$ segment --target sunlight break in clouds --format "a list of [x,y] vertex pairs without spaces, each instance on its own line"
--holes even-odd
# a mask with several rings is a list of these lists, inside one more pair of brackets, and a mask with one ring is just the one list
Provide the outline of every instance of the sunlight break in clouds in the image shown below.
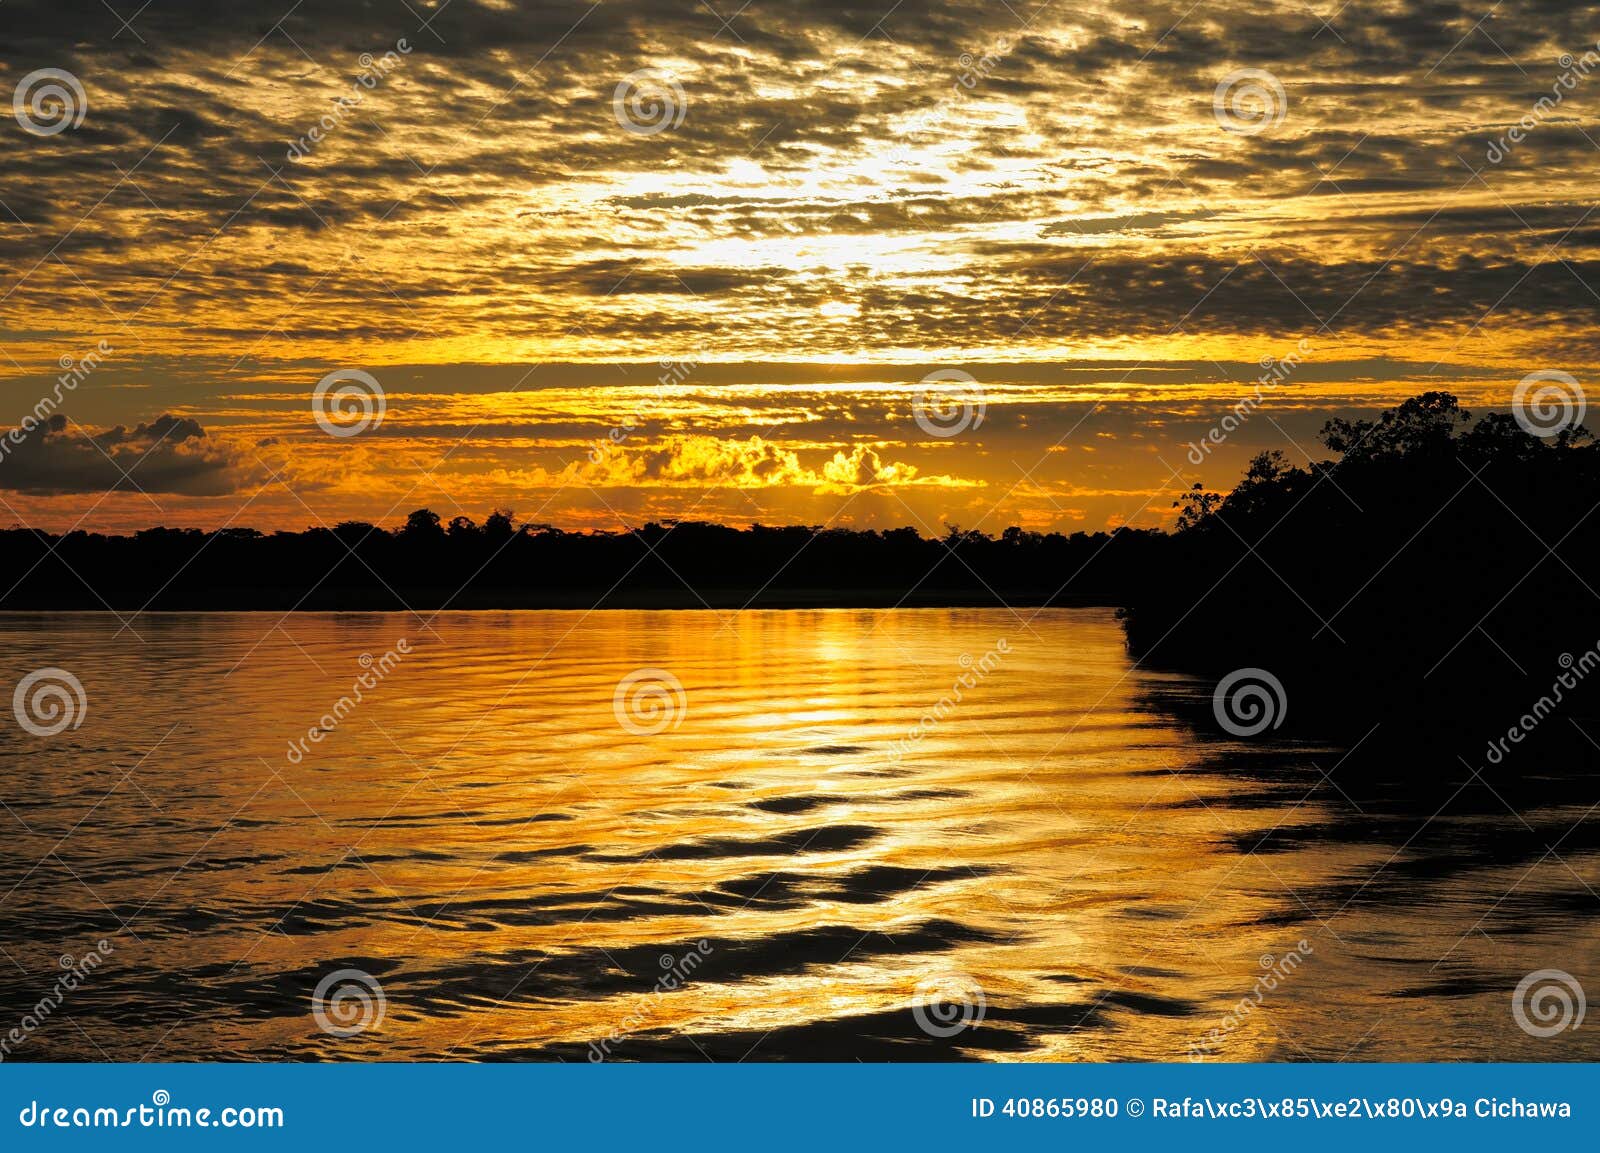
[[[1595,47],[1586,9],[1524,2],[1480,12],[1425,2],[1335,6],[874,4],[807,10],[755,3],[726,18],[692,6],[488,3],[294,8],[276,24],[191,2],[150,6],[124,25],[103,4],[15,1],[0,7],[0,84],[16,97],[0,209],[6,426],[17,426],[54,387],[62,363],[108,342],[116,351],[70,397],[75,443],[173,418],[204,429],[133,467],[126,442],[98,463],[49,431],[32,459],[0,460],[0,495],[15,518],[53,528],[171,523],[223,524],[250,499],[246,522],[271,528],[350,518],[392,521],[419,503],[480,517],[494,504],[577,528],[680,515],[708,519],[1080,529],[1165,520],[1174,495],[1196,479],[1220,486],[1263,447],[1303,460],[1322,421],[1441,386],[1479,405],[1506,405],[1517,380],[1540,369],[1586,378],[1594,352],[1593,88],[1580,64]],[[917,382],[941,369],[968,373],[983,389],[986,419],[954,437],[931,436],[912,419]],[[369,372],[388,401],[381,425],[333,438],[313,418],[311,392],[330,372]],[[1264,360],[1307,339],[1318,352],[1197,470],[1185,451],[1252,390]],[[635,423],[597,465],[587,450],[629,419]]]

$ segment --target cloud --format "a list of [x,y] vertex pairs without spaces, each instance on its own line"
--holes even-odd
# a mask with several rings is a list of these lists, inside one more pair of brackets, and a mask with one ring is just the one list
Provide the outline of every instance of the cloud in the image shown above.
[[662,448],[639,453],[632,463],[640,479],[668,483],[724,483],[739,487],[756,487],[804,482],[807,476],[795,452],[781,447],[757,435],[744,440],[693,436],[669,439]]
[[590,486],[634,486],[763,488],[798,487],[825,493],[842,493],[874,488],[925,485],[968,487],[979,483],[946,476],[920,476],[917,466],[897,461],[885,462],[875,447],[858,444],[819,459],[816,465],[803,463],[800,453],[757,434],[744,439],[701,436],[668,436],[657,446],[631,450],[624,447],[595,453],[586,466],[574,470],[575,477]]
[[210,441],[196,420],[166,414],[130,429],[120,425],[97,433],[70,426],[67,416],[59,412],[38,423],[29,418],[0,438],[0,488],[32,494],[60,494],[127,491],[205,496],[223,495],[236,491],[252,471],[243,457],[230,447]]
[[[89,95],[83,125],[46,138],[18,132],[0,174],[0,292],[14,328],[0,330],[19,397],[109,332],[119,355],[73,398],[74,424],[0,446],[0,486],[31,493],[129,492],[118,465],[151,491],[225,495],[250,473],[201,423],[269,455],[284,481],[251,510],[303,519],[302,491],[328,516],[377,516],[416,483],[483,506],[589,486],[650,513],[748,511],[756,496],[810,522],[831,516],[841,494],[887,520],[946,501],[1006,496],[995,518],[1066,516],[1063,493],[1129,493],[1128,516],[1160,485],[1207,396],[1233,398],[1271,356],[1312,335],[1319,352],[1282,390],[1274,421],[1307,446],[1326,413],[1373,409],[1445,377],[1489,399],[1534,367],[1585,370],[1599,350],[1600,224],[1592,213],[1593,149],[1580,118],[1600,92],[1596,70],[1497,165],[1484,154],[1596,39],[1589,9],[1556,0],[1504,0],[1491,24],[1455,0],[1393,0],[1377,9],[1273,9],[1236,0],[1127,0],[1011,9],[981,0],[819,0],[811,5],[665,6],[638,0],[461,0],[433,6],[318,0],[269,27],[246,7],[168,0],[122,18],[97,0],[5,0],[0,9],[0,93],[37,68],[70,68]],[[330,440],[310,426],[307,393],[332,368],[374,369],[391,400],[385,424],[356,441]],[[931,444],[909,419],[909,391],[929,370],[961,365],[990,393],[983,427]],[[1285,91],[1282,122],[1255,136],[1226,131],[1212,110],[1219,81],[1243,68],[1270,70]],[[651,135],[625,130],[612,103],[617,83],[640,68],[670,74],[683,90],[683,121]],[[410,51],[372,87],[360,86],[363,53],[381,58],[404,38]],[[598,464],[583,454],[630,413],[640,427]],[[299,161],[285,151],[330,115],[336,125]],[[693,362],[681,385],[654,386],[668,362]],[[186,415],[144,424],[152,394]],[[1284,445],[1276,425],[1262,420],[1247,435]],[[1072,514],[1100,518],[1110,506],[1084,499]]]
[[[0,13],[4,82],[36,66],[72,67],[86,86],[91,111],[78,131],[21,141],[0,178],[0,263],[25,273],[4,285],[11,305],[92,325],[109,309],[138,313],[140,341],[171,352],[199,342],[231,363],[242,347],[284,356],[285,347],[439,338],[430,356],[636,358],[686,339],[753,357],[926,348],[1002,347],[1023,337],[1055,343],[1166,332],[1241,258],[1263,251],[1279,266],[1338,264],[1327,311],[1359,294],[1343,326],[1393,336],[1393,301],[1440,300],[1451,323],[1491,306],[1587,206],[1590,143],[1572,119],[1551,118],[1503,165],[1474,180],[1486,143],[1523,115],[1559,75],[1558,56],[1594,41],[1580,6],[1523,0],[1498,5],[1493,41],[1459,4],[1404,0],[1363,16],[1282,12],[1276,36],[1262,40],[1258,6],[1217,0],[1198,19],[1182,4],[1116,2],[1014,16],[1002,5],[921,0],[889,5],[750,6],[726,26],[702,5],[666,11],[643,0],[460,0],[420,15],[349,0],[298,8],[270,30],[249,14],[187,0],[146,8],[127,33],[104,5],[76,0],[10,0]],[[1288,94],[1283,124],[1257,137],[1226,133],[1211,114],[1217,81],[1241,66],[1272,70]],[[671,73],[684,90],[684,121],[658,136],[623,131],[611,103],[617,81],[644,66]],[[1257,268],[1214,293],[1206,320],[1238,332],[1277,333],[1297,304]],[[1567,269],[1522,284],[1501,308],[1561,324],[1588,324],[1588,292],[1547,292]],[[285,163],[284,149],[354,92],[361,100],[304,162]],[[410,51],[371,88],[360,87],[362,53],[380,56],[404,38]],[[1466,224],[1499,213],[1498,228]]]
[[837,452],[822,466],[822,477],[830,483],[847,489],[910,483],[917,473],[915,466],[899,463],[884,464],[877,451],[867,446],[856,445],[848,455],[842,451]]

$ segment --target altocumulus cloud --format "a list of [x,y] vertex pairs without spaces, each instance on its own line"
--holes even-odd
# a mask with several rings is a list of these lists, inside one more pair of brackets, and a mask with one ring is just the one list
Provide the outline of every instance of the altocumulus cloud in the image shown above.
[[[71,132],[17,137],[0,172],[0,283],[11,367],[45,378],[116,315],[118,362],[73,399],[75,420],[100,428],[155,415],[125,407],[150,386],[213,433],[53,430],[0,460],[0,488],[24,489],[16,514],[74,524],[77,492],[121,486],[97,515],[133,527],[151,516],[115,466],[151,490],[225,494],[245,475],[225,443],[262,451],[280,475],[250,517],[297,528],[313,490],[323,519],[380,516],[421,475],[474,508],[538,505],[550,521],[590,526],[613,514],[748,517],[757,493],[781,515],[818,523],[834,513],[833,494],[862,497],[847,514],[934,521],[950,509],[1041,526],[1155,521],[1169,510],[1167,462],[1238,399],[1262,361],[1311,336],[1318,353],[1280,392],[1273,417],[1240,430],[1203,478],[1213,484],[1288,434],[1309,448],[1326,416],[1385,406],[1438,374],[1480,411],[1536,366],[1586,372],[1599,346],[1600,233],[1593,210],[1592,77],[1500,163],[1485,154],[1596,40],[1592,7],[1561,0],[1503,0],[1493,16],[1449,1],[1401,0],[1323,12],[1235,0],[1101,0],[1087,5],[973,0],[850,0],[719,7],[627,0],[459,0],[421,5],[334,0],[275,8],[173,0],[115,12],[100,0],[5,0],[0,5],[0,99],[34,69],[67,68],[85,85],[88,116]],[[385,425],[351,443],[307,436],[306,391],[331,365],[375,365],[392,404]],[[906,388],[948,366],[982,381],[990,414],[983,427],[933,444],[907,417]],[[680,88],[682,120],[649,135],[626,130],[614,108],[619,81],[648,68]],[[1219,119],[1216,94],[1231,75],[1266,70],[1281,88],[1266,131],[1240,134]],[[601,463],[580,456],[627,413],[641,422]],[[286,148],[327,117],[338,124],[307,156],[285,162]],[[405,40],[404,64],[365,87],[363,55],[381,59]],[[223,508],[173,499],[168,516],[212,524]],[[694,364],[677,383],[654,383],[667,359]]]

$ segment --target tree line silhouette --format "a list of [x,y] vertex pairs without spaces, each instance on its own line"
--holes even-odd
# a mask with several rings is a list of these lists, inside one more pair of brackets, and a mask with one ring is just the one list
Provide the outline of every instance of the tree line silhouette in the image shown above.
[[[1595,706],[1600,674],[1584,679],[1600,658],[1600,447],[1580,425],[1536,436],[1507,414],[1490,413],[1475,421],[1452,393],[1428,391],[1371,420],[1331,420],[1320,437],[1331,456],[1295,467],[1279,451],[1260,454],[1226,495],[1197,486],[1181,501],[1177,529],[1163,544],[1163,563],[1176,579],[1134,590],[1124,610],[1131,651],[1147,662],[1218,673],[1248,667],[1266,669],[1285,684],[1291,710],[1305,723],[1351,729],[1393,720],[1408,727],[1467,728],[1481,720],[1477,704],[1488,702],[1514,720],[1545,698],[1559,698],[1559,709],[1539,709],[1540,728],[1575,740],[1573,725],[1600,739]],[[1574,684],[1551,693],[1562,676]]]
[[[356,521],[293,532],[153,528],[124,536],[11,529],[0,534],[0,609],[224,610],[379,610],[505,607],[711,607],[835,605],[1114,605],[1123,611],[1130,648],[1143,664],[1216,673],[1258,666],[1285,682],[1300,721],[1425,714],[1444,724],[1476,695],[1537,694],[1600,643],[1600,448],[1581,426],[1537,437],[1508,415],[1493,412],[1475,421],[1451,393],[1429,391],[1369,420],[1329,420],[1321,434],[1329,457],[1292,466],[1281,452],[1261,453],[1226,494],[1197,485],[1181,501],[1174,531],[1123,528],[1097,533],[1033,533],[1013,526],[994,536],[953,527],[934,540],[906,527],[882,531],[802,526],[736,528],[702,522],[650,523],[634,531],[578,532],[517,523],[512,512],[497,509],[480,524],[419,508],[393,529]],[[1582,723],[1599,676],[1564,701],[1573,723]]]
[[393,530],[358,521],[297,531],[149,529],[125,536],[80,532],[56,535],[16,527],[0,534],[0,609],[220,610],[227,609],[377,610],[596,606],[741,607],[745,605],[1116,604],[1155,564],[1167,537],[1157,529],[1044,535],[1010,527],[995,537],[954,527],[935,540],[906,527],[882,531],[802,526],[737,528],[702,522],[653,522],[631,531],[571,532],[547,525],[518,525],[510,510],[494,510],[481,525],[462,515],[445,522],[430,509],[417,509]]

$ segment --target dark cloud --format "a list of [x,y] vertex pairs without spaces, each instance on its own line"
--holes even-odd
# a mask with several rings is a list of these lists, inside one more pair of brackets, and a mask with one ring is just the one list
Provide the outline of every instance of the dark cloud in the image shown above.
[[195,420],[166,414],[130,429],[120,425],[96,434],[72,425],[64,414],[56,412],[40,422],[30,418],[0,437],[0,488],[34,494],[89,493],[119,491],[211,496],[235,492],[251,472],[246,459],[228,447],[208,442],[204,431]]

